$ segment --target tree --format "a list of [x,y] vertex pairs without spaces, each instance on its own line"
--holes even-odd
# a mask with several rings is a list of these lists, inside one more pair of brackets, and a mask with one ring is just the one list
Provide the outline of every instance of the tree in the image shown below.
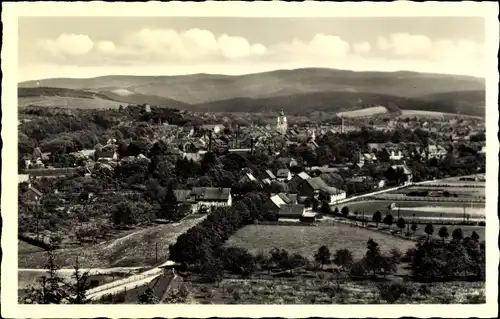
[[79,267],[78,262],[78,258],[74,267],[74,272],[72,276],[73,280],[73,285],[68,285],[70,289],[69,288],[70,294],[69,303],[74,304],[84,304],[88,303],[87,297],[87,292],[90,288],[89,271],[86,271],[82,273]]
[[459,228],[455,229],[452,233],[452,237],[454,241],[459,241],[463,239],[463,233],[461,228]]
[[175,194],[172,185],[170,184],[167,188],[164,199],[162,203],[162,210],[164,210],[160,213],[160,217],[175,221],[179,220],[183,216],[179,216],[178,212],[179,212],[176,195]]
[[252,254],[244,249],[240,248],[231,247],[224,250],[224,267],[225,269],[234,273],[246,276],[251,274],[255,269],[255,260]]
[[347,249],[341,249],[336,251],[334,258],[334,263],[338,266],[342,267],[344,271],[353,264],[353,257],[351,252]]
[[341,210],[341,214],[346,217],[348,216],[350,211],[349,212],[349,208],[348,206],[344,206]]
[[416,223],[412,223],[411,228],[412,232],[415,233],[418,227]]
[[431,237],[434,231],[434,228],[432,224],[430,223],[428,223],[425,228],[424,230],[425,232],[428,236],[427,240],[428,239],[429,241],[430,235]]
[[333,212],[334,215],[338,215],[339,214],[339,210],[338,207],[335,207],[334,211]]
[[24,302],[30,304],[59,304],[67,297],[67,293],[63,288],[62,279],[58,276],[57,272],[60,268],[56,265],[54,257],[53,250],[50,246],[47,252],[47,260],[45,266],[47,270],[47,275],[41,276],[38,280],[38,287],[30,287],[27,295],[24,299]]
[[322,201],[321,209],[321,213],[325,215],[330,215],[332,212],[331,208],[328,202],[324,200],[325,201]]
[[397,222],[397,226],[400,230],[401,233],[402,231],[406,226],[406,223],[403,217],[400,217]]
[[392,226],[394,219],[392,215],[390,214],[389,214],[385,216],[383,221],[384,223],[385,224],[389,226],[389,228]]
[[376,211],[373,215],[372,219],[376,224],[377,229],[378,227],[379,222],[381,222],[382,218],[381,212],[380,211]]
[[439,237],[441,238],[443,242],[445,242],[443,241],[449,237],[449,234],[448,229],[444,226],[440,228],[438,232]]
[[363,261],[368,271],[372,271],[374,276],[375,276],[377,271],[379,271],[382,267],[382,258],[379,245],[374,240],[370,238],[367,242],[367,250],[363,259]]
[[319,247],[317,252],[315,253],[314,257],[317,263],[318,262],[323,268],[323,265],[330,264],[331,262],[331,255],[329,250],[327,246],[323,245],[324,246]]
[[224,269],[222,261],[215,256],[209,255],[205,257],[201,267],[201,272],[203,275],[203,277],[206,281],[214,283],[218,283],[223,279]]
[[479,238],[480,238],[476,231],[473,231],[471,235],[471,239],[477,242],[478,240],[479,242]]

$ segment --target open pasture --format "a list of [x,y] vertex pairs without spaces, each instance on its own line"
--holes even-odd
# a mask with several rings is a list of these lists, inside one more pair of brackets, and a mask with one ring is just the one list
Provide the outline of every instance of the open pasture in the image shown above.
[[249,225],[237,231],[226,243],[227,247],[238,247],[245,248],[255,255],[259,252],[268,253],[271,249],[276,248],[284,249],[291,253],[298,253],[307,258],[313,259],[314,254],[320,246],[325,245],[329,248],[332,253],[339,249],[349,249],[352,253],[354,258],[358,259],[363,257],[366,251],[366,243],[371,238],[379,244],[383,252],[388,252],[393,248],[397,248],[404,252],[410,247],[414,247],[415,243],[411,241],[383,234],[379,232],[339,223],[332,225],[302,226],[262,225]]

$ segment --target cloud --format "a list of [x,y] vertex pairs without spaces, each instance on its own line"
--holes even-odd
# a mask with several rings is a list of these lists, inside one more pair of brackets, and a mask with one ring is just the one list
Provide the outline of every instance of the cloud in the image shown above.
[[79,56],[84,55],[91,51],[94,46],[94,42],[93,42],[88,35],[76,34],[62,34],[54,40],[48,39],[44,39],[40,41],[41,47],[50,53],[57,56],[62,56],[66,55],[73,56]]
[[379,38],[378,44],[380,49],[385,50],[392,50],[395,54],[399,55],[403,55],[420,54],[427,52],[432,48],[432,42],[427,36],[421,35],[414,35],[406,33],[396,33],[390,35],[388,39],[383,37]]
[[97,47],[98,51],[105,54],[114,52],[116,47],[114,43],[110,41],[100,41],[96,44],[96,49]]
[[[280,43],[258,43],[241,36],[226,34],[215,34],[210,31],[197,28],[181,31],[170,29],[143,28],[134,32],[125,33],[121,38],[105,39],[91,39],[88,35],[76,34],[62,34],[54,39],[45,39],[40,41],[41,48],[50,53],[50,55],[39,54],[39,50],[34,50],[34,63],[45,64],[37,73],[42,73],[51,69],[50,64],[80,67],[80,73],[83,69],[94,70],[101,68],[109,70],[103,73],[111,74],[117,70],[129,70],[133,73],[144,72],[155,74],[187,73],[223,73],[232,74],[284,68],[317,67],[339,68],[343,69],[379,71],[410,70],[412,71],[479,75],[482,71],[485,51],[483,44],[467,40],[431,39],[425,35],[402,33],[390,34],[373,39],[351,43],[335,35],[318,33],[308,38],[296,38],[284,40]],[[29,68],[25,68],[26,72],[31,72]]]
[[369,42],[361,42],[353,45],[354,51],[358,53],[367,53],[371,51],[371,46]]

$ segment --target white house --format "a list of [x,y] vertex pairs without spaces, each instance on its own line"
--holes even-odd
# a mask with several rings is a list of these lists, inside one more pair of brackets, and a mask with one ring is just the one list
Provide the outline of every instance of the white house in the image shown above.
[[291,173],[289,169],[279,169],[277,172],[277,179],[281,181],[288,181],[292,179],[292,177]]
[[190,197],[196,202],[197,210],[198,210],[202,207],[210,208],[219,207],[228,207],[232,205],[232,201],[231,188],[204,187],[196,187],[191,190]]

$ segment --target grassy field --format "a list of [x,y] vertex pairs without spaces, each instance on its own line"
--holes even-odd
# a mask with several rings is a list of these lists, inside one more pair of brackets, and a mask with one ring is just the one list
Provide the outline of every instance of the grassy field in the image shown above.
[[226,242],[226,246],[231,246],[244,248],[255,254],[255,253],[262,252],[266,253],[270,250],[276,247],[284,249],[292,253],[296,252],[308,258],[313,258],[314,254],[320,246],[325,245],[333,252],[339,249],[349,249],[355,258],[360,258],[365,254],[367,241],[371,238],[375,240],[380,246],[382,251],[388,252],[391,248],[397,248],[404,252],[410,247],[414,247],[415,243],[411,241],[390,236],[374,231],[351,226],[339,223],[334,225],[302,226],[262,225],[250,225],[243,228],[238,231]]
[[18,254],[21,255],[21,254],[24,255],[34,253],[39,253],[44,251],[45,250],[37,246],[35,246],[20,240],[18,240]]
[[[484,204],[478,203],[464,203],[444,202],[424,200],[420,201],[405,201],[383,200],[371,200],[367,201],[352,202],[344,204],[340,204],[336,207],[340,210],[346,205],[352,213],[358,212],[360,216],[364,209],[364,214],[370,218],[378,209],[383,215],[390,212],[395,218],[399,212],[399,217],[412,218],[414,213],[416,218],[439,218],[443,217],[447,218],[462,219],[464,212],[464,204],[466,213],[471,215],[471,218],[484,218],[485,214]],[[389,210],[388,206],[395,202],[396,209]],[[335,209],[334,205],[331,209]]]
[[448,191],[451,195],[456,194],[460,198],[470,198],[481,197],[485,196],[485,188],[483,187],[471,188],[473,187],[437,187],[421,185],[419,186],[404,188],[394,191],[388,192],[388,194],[407,194],[411,192],[418,191],[441,192]]
[[[158,262],[164,262],[168,257],[168,249],[169,245],[174,243],[178,236],[201,221],[205,217],[201,217],[196,219],[188,219],[184,220],[179,223],[156,226],[135,232],[121,238],[99,244],[93,246],[85,247],[62,249],[57,250],[55,254],[57,264],[63,268],[70,268],[75,262],[77,256],[81,268],[95,268],[147,266],[156,264],[155,251],[155,247],[157,244],[158,252]],[[20,249],[19,256],[19,268],[42,268],[46,260],[46,255],[43,251],[37,252],[22,252]]]

